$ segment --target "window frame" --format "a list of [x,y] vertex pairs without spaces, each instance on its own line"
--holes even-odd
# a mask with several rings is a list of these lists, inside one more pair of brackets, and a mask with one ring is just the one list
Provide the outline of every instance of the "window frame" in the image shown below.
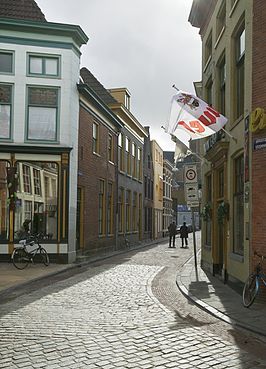
[[8,129],[9,133],[7,137],[0,137],[0,141],[10,141],[12,140],[13,132],[13,117],[14,99],[14,85],[10,83],[0,83],[0,88],[1,90],[1,86],[10,87],[11,91],[10,96],[10,102],[1,102],[0,100],[0,106],[4,105],[5,106],[9,106],[9,125]]
[[125,204],[126,218],[125,222],[126,228],[126,233],[129,233],[131,230],[131,226],[130,228],[132,215],[131,213],[131,209],[132,205],[131,206],[132,198],[132,191],[128,189],[125,192],[126,197],[125,200]]
[[206,40],[204,54],[204,66],[206,67],[209,63],[212,57],[212,51],[213,43],[212,30],[211,30]]
[[226,1],[224,0],[223,1],[218,12],[216,20],[216,41],[219,39],[223,32],[226,26]]
[[0,69],[0,74],[3,75],[14,75],[15,58],[15,52],[10,50],[1,49],[0,51],[0,55],[3,54],[10,54],[11,56],[11,71],[9,72],[1,71]]
[[[236,103],[235,106],[234,119],[236,120],[243,116],[244,112],[245,104],[245,62],[246,42],[246,38],[245,19],[242,19],[235,33],[234,38],[234,51],[235,49],[234,55],[235,77],[235,99]],[[244,32],[244,50],[245,51],[241,52],[241,37]]]
[[124,137],[123,133],[120,132],[118,136],[118,156],[119,166],[119,170],[123,172],[124,170]]
[[224,115],[225,115],[226,105],[226,64],[225,55],[223,54],[217,66],[218,70],[219,81],[218,98],[218,104],[219,112]]
[[112,162],[113,164],[114,160],[114,139],[112,134],[108,134],[108,161]]
[[[26,88],[27,88],[26,101],[26,118],[25,141],[28,142],[38,142],[53,143],[57,143],[58,141],[59,136],[60,114],[60,97],[61,99],[60,92],[61,92],[60,87],[56,86],[51,86],[27,85]],[[55,109],[55,122],[54,139],[34,138],[29,138],[29,129],[30,107],[43,108],[48,108]],[[38,105],[29,102],[30,90],[30,89],[43,90],[52,90],[56,91],[57,95],[56,96],[56,106],[54,106],[47,104],[43,104],[39,103]]]
[[[239,255],[244,256],[244,154],[242,154],[235,158],[233,163],[234,177],[234,183],[233,204],[233,253]],[[240,214],[238,205],[242,206],[242,214]]]
[[113,182],[110,182],[109,180],[107,187],[107,228],[107,233],[109,236],[113,234],[113,221],[114,203],[114,189]]
[[118,192],[118,199],[117,204],[118,202],[118,231],[120,234],[124,232],[124,216],[125,196],[125,190],[123,187],[119,187]]
[[[61,56],[56,54],[57,55],[51,54],[47,54],[31,53],[27,53],[27,76],[33,77],[48,78],[61,78]],[[40,73],[35,73],[30,71],[31,63],[31,58],[41,59],[42,65],[42,72]],[[57,72],[56,74],[52,74],[46,73],[46,61],[48,60],[56,60],[57,62]]]
[[[93,122],[92,129],[92,150],[93,154],[95,154],[99,155],[99,124],[97,122]],[[95,130],[93,129],[96,128]],[[96,132],[96,136],[95,134]]]
[[98,204],[98,235],[100,236],[104,236],[105,234],[105,205],[106,207],[105,198],[105,191],[106,193],[105,184],[105,180],[101,179],[99,179],[99,185]]

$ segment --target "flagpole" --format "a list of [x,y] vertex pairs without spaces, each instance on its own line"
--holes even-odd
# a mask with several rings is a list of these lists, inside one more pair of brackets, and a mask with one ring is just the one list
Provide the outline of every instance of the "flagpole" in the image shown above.
[[223,128],[220,129],[225,133],[236,142],[237,142],[237,139],[233,136],[227,131]]
[[[181,106],[180,110],[178,114],[178,117],[177,117],[174,129],[172,131],[174,132],[178,125],[178,122],[181,115],[183,111],[185,104],[185,102],[182,107]],[[174,83],[172,86],[172,87],[179,92],[180,91],[175,85]]]

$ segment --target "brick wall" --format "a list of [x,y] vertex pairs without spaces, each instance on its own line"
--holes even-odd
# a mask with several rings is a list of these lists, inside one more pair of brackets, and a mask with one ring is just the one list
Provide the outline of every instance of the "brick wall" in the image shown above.
[[[103,124],[81,106],[79,121],[79,153],[78,158],[79,162],[78,169],[78,185],[84,189],[84,248],[94,253],[115,247],[115,236],[103,236],[99,237],[98,232],[98,205],[99,179],[104,179],[106,188],[109,180],[113,183],[114,204],[116,204],[116,166],[108,161],[107,152],[108,134],[112,134],[114,138],[114,161],[117,162],[117,140],[115,134],[108,127]],[[99,124],[99,155],[93,154],[92,145],[92,129],[94,120]],[[113,224],[113,234],[115,234],[115,207],[114,205]]]
[[[251,223],[252,229],[252,245],[251,253],[255,250],[262,254],[266,255],[266,165],[266,149],[262,149],[260,150],[252,151],[252,219]],[[253,54],[252,61],[253,65],[252,70],[252,110],[258,107],[266,109],[266,68],[265,63],[266,49],[266,45],[265,41],[266,37],[266,13],[265,0],[253,0],[253,12],[254,16],[253,21]],[[252,135],[252,143],[255,138],[266,138],[266,129]],[[258,257],[251,262],[254,263],[258,262]]]

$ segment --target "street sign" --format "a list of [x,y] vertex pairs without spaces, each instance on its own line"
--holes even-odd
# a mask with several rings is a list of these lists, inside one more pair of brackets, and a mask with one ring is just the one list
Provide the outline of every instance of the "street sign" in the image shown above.
[[197,201],[199,200],[198,193],[198,184],[190,183],[192,184],[185,184],[185,194],[187,202],[192,202]]
[[184,167],[184,176],[185,184],[190,183],[197,183],[197,170],[196,165],[188,165]]
[[187,201],[187,206],[191,208],[195,207],[199,207],[199,201]]

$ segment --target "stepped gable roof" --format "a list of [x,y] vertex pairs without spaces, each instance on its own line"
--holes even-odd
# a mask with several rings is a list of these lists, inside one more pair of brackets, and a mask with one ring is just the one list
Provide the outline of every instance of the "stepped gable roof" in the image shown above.
[[46,22],[45,16],[44,15],[41,10],[37,4],[34,0],[0,0],[0,18],[8,18],[17,19],[30,20],[35,21]]
[[88,85],[97,95],[105,104],[113,104],[118,102],[116,100],[105,88],[94,76],[86,67],[83,67],[80,71],[80,75],[84,83]]

